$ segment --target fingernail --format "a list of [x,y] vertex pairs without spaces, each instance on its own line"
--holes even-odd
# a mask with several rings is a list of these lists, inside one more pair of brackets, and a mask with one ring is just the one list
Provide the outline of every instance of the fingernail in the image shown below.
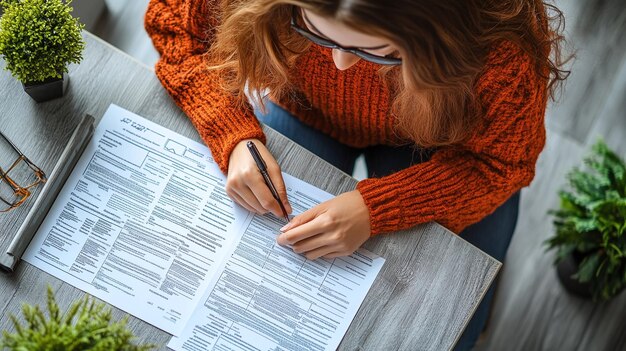
[[281,232],[285,232],[287,230],[291,227],[291,222],[287,224],[281,228],[280,229]]
[[281,237],[282,239],[282,235],[278,235],[276,241],[279,245],[284,246],[284,242],[283,244]]

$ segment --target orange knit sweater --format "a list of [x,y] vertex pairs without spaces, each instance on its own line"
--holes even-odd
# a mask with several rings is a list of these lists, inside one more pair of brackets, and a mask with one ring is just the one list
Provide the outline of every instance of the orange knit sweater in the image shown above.
[[[539,77],[529,56],[513,43],[501,42],[493,47],[487,58],[485,68],[474,86],[481,108],[473,113],[480,122],[470,138],[462,144],[438,149],[429,161],[415,165],[386,177],[365,179],[356,186],[369,209],[372,235],[402,229],[430,221],[437,221],[457,233],[491,213],[510,196],[533,179],[536,160],[545,143],[544,115],[546,106],[546,80]],[[229,155],[239,141],[249,138],[265,139],[259,124],[250,109],[237,109],[234,98],[219,88],[217,72],[207,70],[203,57],[212,38],[208,34],[217,24],[217,15],[208,11],[215,0],[151,0],[145,19],[145,26],[161,56],[156,66],[156,74],[174,100],[188,116],[209,148],[223,172],[227,171]],[[277,102],[305,123],[330,135],[345,144],[356,147],[397,142],[390,113],[390,97],[376,73],[379,66],[362,60],[346,71],[336,70],[329,50],[312,45],[308,53],[301,55],[291,74],[291,79],[306,101],[305,105],[287,100]]]

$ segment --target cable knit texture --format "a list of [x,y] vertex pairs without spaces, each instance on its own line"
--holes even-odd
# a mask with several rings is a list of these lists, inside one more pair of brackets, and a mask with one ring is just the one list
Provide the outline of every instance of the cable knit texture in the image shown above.
[[[513,43],[503,41],[493,45],[483,70],[475,85],[478,107],[473,113],[478,123],[470,138],[462,144],[438,149],[429,160],[385,177],[361,180],[357,186],[369,210],[372,235],[399,230],[430,221],[436,221],[457,233],[491,213],[514,193],[531,182],[534,176],[535,163],[545,143],[544,117],[546,105],[547,81],[538,75],[530,57]],[[188,116],[209,148],[223,172],[227,172],[229,155],[239,141],[249,138],[265,139],[259,124],[250,108],[237,108],[234,97],[220,89],[220,77],[216,72],[207,70],[203,56],[211,43],[219,15],[211,12],[215,0],[151,0],[145,19],[145,26],[161,56],[156,66],[156,74],[174,100]],[[300,96],[299,101],[287,100],[277,102],[306,124],[323,132],[350,146],[359,147],[382,144],[393,145],[402,141],[394,130],[394,121],[390,113],[391,97],[377,73],[379,66],[362,60],[346,71],[336,70],[330,50],[313,45],[300,59],[289,74]]]

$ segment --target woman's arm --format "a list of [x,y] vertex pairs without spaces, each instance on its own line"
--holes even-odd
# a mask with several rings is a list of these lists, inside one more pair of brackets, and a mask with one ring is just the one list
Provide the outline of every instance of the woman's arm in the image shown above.
[[545,142],[544,116],[546,105],[546,80],[538,76],[530,57],[514,44],[503,41],[489,56],[485,72],[478,81],[476,90],[483,117],[476,132],[464,145],[442,149],[434,154],[430,161],[413,166],[384,178],[363,180],[357,186],[369,210],[373,235],[402,229],[430,221],[437,221],[457,233],[491,213],[517,191],[530,183],[534,176],[535,164]]
[[161,56],[155,70],[158,77],[176,103],[188,116],[211,151],[214,159],[221,169],[227,175],[226,190],[229,196],[242,206],[251,211],[261,213],[270,211],[277,215],[282,216],[280,207],[269,191],[256,167],[244,144],[249,140],[254,141],[263,154],[271,177],[288,212],[291,212],[280,168],[264,145],[265,137],[256,118],[249,107],[241,109],[234,96],[222,90],[218,71],[206,69],[205,55],[213,39],[218,24],[219,6],[217,0],[150,0],[145,19],[145,27]]
[[156,75],[176,103],[188,116],[204,141],[211,150],[213,157],[224,173],[227,173],[230,153],[240,141],[248,139],[257,139],[264,142],[265,138],[258,122],[250,108],[239,108],[235,97],[221,89],[220,77],[217,71],[206,69],[207,65],[205,55],[214,37],[214,31],[218,25],[219,1],[215,0],[150,0],[145,18],[145,28],[161,56],[155,67]]

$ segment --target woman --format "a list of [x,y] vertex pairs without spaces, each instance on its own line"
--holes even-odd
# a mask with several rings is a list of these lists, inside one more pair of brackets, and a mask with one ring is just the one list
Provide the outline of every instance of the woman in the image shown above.
[[[514,230],[521,188],[529,184],[534,175],[535,163],[545,141],[544,118],[547,98],[566,73],[560,70],[559,33],[551,27],[546,8],[554,9],[558,21],[563,17],[557,9],[538,0],[403,0],[391,2],[379,0],[151,0],[146,17],[146,28],[162,56],[155,69],[161,82],[197,128],[227,178],[227,192],[239,205],[257,213],[271,212],[281,217],[281,209],[270,193],[245,146],[247,141],[254,141],[269,167],[270,176],[279,190],[284,206],[291,212],[278,164],[266,148],[259,119],[348,173],[352,173],[355,158],[364,153],[370,177],[358,183],[358,187],[293,218],[278,237],[278,243],[290,245],[311,260],[322,256],[329,258],[351,254],[371,236],[402,229],[435,220],[498,259],[503,260]],[[472,346],[484,324],[493,290],[489,292],[457,347],[463,350]],[[258,107],[256,116],[245,95],[248,91]]]

